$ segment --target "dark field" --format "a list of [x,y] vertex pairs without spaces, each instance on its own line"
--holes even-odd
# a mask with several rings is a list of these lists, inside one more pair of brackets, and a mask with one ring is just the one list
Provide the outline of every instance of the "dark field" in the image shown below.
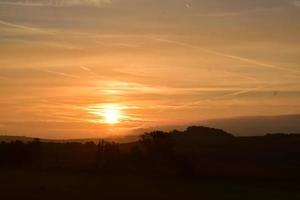
[[253,179],[242,179],[230,180],[225,178],[221,179],[207,178],[178,178],[163,176],[138,175],[102,174],[91,172],[43,172],[21,171],[9,171],[1,170],[0,177],[1,199],[75,199],[171,199],[226,199],[230,200],[234,199],[241,200],[253,199],[272,200],[281,200],[300,199],[300,180],[265,180],[262,178],[257,180]]
[[300,199],[300,136],[295,134],[279,134],[256,137],[236,137],[221,130],[203,127],[189,127],[186,131],[182,132],[175,131],[167,133],[158,131],[144,134],[140,140],[132,143],[120,144],[101,141],[97,144],[91,142],[87,143],[48,143],[37,140],[26,143],[19,141],[8,143],[0,143],[0,181],[1,199],[44,199],[182,199],[194,199],[263,200],[287,200]]

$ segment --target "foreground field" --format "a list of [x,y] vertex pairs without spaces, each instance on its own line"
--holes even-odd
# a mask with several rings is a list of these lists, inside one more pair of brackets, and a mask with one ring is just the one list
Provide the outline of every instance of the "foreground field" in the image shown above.
[[142,199],[226,199],[230,200],[241,199],[284,200],[300,199],[300,180],[263,180],[247,179],[231,180],[227,179],[179,178],[154,175],[150,176],[121,174],[102,174],[91,172],[44,172],[0,170],[0,183],[1,199],[41,199],[45,200],[50,199]]

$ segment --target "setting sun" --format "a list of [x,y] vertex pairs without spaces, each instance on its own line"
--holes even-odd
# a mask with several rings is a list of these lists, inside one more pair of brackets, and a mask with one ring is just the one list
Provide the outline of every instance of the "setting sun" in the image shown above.
[[[88,108],[89,112],[90,113],[94,115],[98,116],[98,119],[91,120],[94,121],[95,123],[108,124],[115,124],[120,123],[121,119],[124,118],[123,114],[121,111],[122,107],[116,104],[102,104],[104,105],[99,105],[91,106]],[[100,120],[99,118],[100,116]]]
[[120,112],[118,108],[113,106],[111,106],[104,109],[104,111],[103,116],[105,120],[106,123],[111,124],[115,124],[119,122],[120,116]]

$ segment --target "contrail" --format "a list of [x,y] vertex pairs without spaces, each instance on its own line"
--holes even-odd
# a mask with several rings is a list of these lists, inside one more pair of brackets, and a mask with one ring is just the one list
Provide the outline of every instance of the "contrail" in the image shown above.
[[235,60],[241,61],[246,63],[253,64],[255,65],[264,67],[278,70],[291,72],[300,74],[300,71],[286,68],[279,66],[262,62],[255,60],[238,56],[233,55],[211,50],[205,49],[196,45],[194,45],[182,42],[172,40],[157,38],[150,38],[150,39],[168,43],[175,44],[181,46],[187,47],[195,49],[211,54],[228,58]]
[[177,109],[187,108],[192,107],[199,105],[203,105],[203,101],[219,100],[222,99],[229,97],[234,97],[240,95],[246,94],[255,91],[262,91],[262,89],[274,89],[271,87],[266,86],[263,86],[259,87],[247,88],[234,91],[231,92],[226,94],[213,97],[209,98],[205,98],[199,101],[191,102],[192,103],[187,103],[182,105],[168,106],[168,108]]
[[[228,58],[235,60],[241,61],[247,63],[253,64],[255,65],[282,71],[290,72],[299,74],[300,72],[300,71],[291,69],[289,69],[279,66],[266,63],[251,59],[233,55],[223,53],[211,50],[205,49],[196,45],[192,45],[187,43],[171,40],[164,39],[158,38],[150,38],[150,39],[159,41],[178,45],[195,49],[211,54]],[[254,87],[254,88],[237,91],[224,95],[213,98],[210,98],[210,100],[215,99],[225,98],[228,97],[232,97],[244,94],[261,89],[262,88],[269,88],[265,86],[261,86],[263,87]],[[194,102],[194,103],[183,105],[183,107],[197,104],[200,102]]]
[[41,3],[37,3],[36,1],[36,3],[24,2],[14,2],[0,1],[0,5],[13,6],[24,6],[28,7],[26,6],[31,7],[43,7],[47,5],[46,3],[46,5]]
[[258,8],[250,10],[239,11],[235,12],[226,12],[208,13],[203,13],[196,14],[193,16],[200,17],[232,17],[244,15],[249,14],[253,14],[262,12],[275,11],[279,11],[283,9],[282,7],[271,7],[267,8]]
[[232,97],[240,95],[249,93],[253,91],[259,91],[259,89],[265,88],[267,87],[256,87],[248,89],[232,92],[233,93],[231,93],[216,97],[213,99],[220,99],[228,97]]
[[210,50],[205,50],[201,49],[204,51],[213,54],[229,58],[236,60],[243,61],[241,62],[246,62],[252,64],[269,68],[285,71],[297,73],[300,73],[300,71],[286,68],[279,66],[262,62],[255,60],[246,58],[233,55],[227,54],[222,53]]
[[94,76],[92,77],[98,80],[97,77],[99,77],[99,74],[95,72],[91,69],[87,67],[83,66],[80,66],[81,69],[88,72],[92,75]]
[[[11,23],[6,21],[0,20],[0,24],[11,27],[28,31],[44,34],[49,35],[54,35],[57,33],[48,31],[33,27],[29,26],[20,25],[20,24]],[[75,50],[82,50],[82,48],[80,47],[74,46],[67,44],[66,45],[62,43],[47,42],[43,41],[31,41],[31,43],[38,43],[44,45],[48,45],[55,47],[68,49]]]
[[82,48],[74,46],[67,44],[63,44],[61,41],[60,43],[56,42],[52,42],[36,41],[29,41],[32,43],[36,43],[42,45],[55,47],[60,48],[71,50],[82,50]]
[[52,74],[62,76],[64,77],[77,79],[81,77],[74,75],[61,72],[54,71],[46,69],[36,69],[36,70]]
[[26,0],[28,1],[14,2],[4,1],[0,1],[0,5],[14,6],[18,6],[37,7],[50,7],[48,6],[55,7],[74,6],[81,6],[79,5],[92,6],[99,7],[106,4],[110,4],[112,3],[111,0],[51,0],[38,2],[36,1],[30,1]]
[[39,33],[48,34],[53,34],[52,32],[44,31],[46,30],[41,30],[41,29],[28,26],[21,25],[13,23],[8,22],[1,20],[0,19],[0,24],[11,27],[25,30]]
[[91,72],[91,69],[87,67],[83,66],[80,66],[81,69],[87,71]]

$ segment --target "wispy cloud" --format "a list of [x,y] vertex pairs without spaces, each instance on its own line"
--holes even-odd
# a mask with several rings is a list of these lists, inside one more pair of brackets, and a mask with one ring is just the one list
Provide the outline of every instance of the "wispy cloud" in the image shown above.
[[0,25],[2,25],[15,28],[22,29],[28,31],[39,33],[46,34],[53,34],[52,32],[37,28],[29,26],[23,25],[18,24],[5,21],[1,20],[0,21]]
[[228,87],[224,86],[214,87],[205,87],[207,86],[199,87],[170,87],[155,85],[148,85],[140,83],[112,81],[108,81],[107,83],[103,83],[102,87],[99,91],[111,94],[126,95],[126,96],[131,95],[140,94],[167,95],[171,96],[172,95],[196,95],[201,93],[212,92],[218,94],[222,93],[222,96],[218,95],[216,98],[224,97],[229,96],[235,96],[246,93],[251,92],[271,92],[276,90],[285,91],[299,91],[300,87],[293,85],[285,85],[263,84],[258,85],[260,86],[254,87],[250,86],[246,87],[239,86],[233,87],[232,86]]
[[246,63],[252,64],[254,65],[277,70],[283,71],[300,74],[300,71],[283,67],[276,65],[263,62],[259,61],[260,60],[251,59],[243,57],[225,53],[208,49],[202,47],[197,45],[194,45],[187,43],[179,41],[166,39],[158,38],[151,38],[151,39],[159,41],[173,44],[186,47],[191,48],[207,53],[223,57],[228,58]]
[[293,5],[299,8],[300,8],[300,0],[295,0],[291,3],[293,3]]
[[51,74],[61,76],[63,77],[77,79],[81,77],[76,75],[60,72],[46,69],[36,69],[36,70]]
[[90,72],[92,70],[90,68],[83,66],[80,67],[80,68],[86,71]]
[[271,7],[267,8],[259,8],[244,10],[238,11],[226,12],[222,12],[204,13],[199,13],[194,15],[197,17],[217,17],[215,18],[221,17],[219,18],[226,17],[235,17],[243,15],[247,15],[251,14],[262,13],[275,11],[279,11],[283,9],[283,7]]
[[20,0],[16,1],[0,1],[0,5],[20,6],[30,6],[34,7],[45,6],[53,6],[57,7],[66,6],[82,6],[80,5],[87,6],[95,6],[99,7],[105,4],[110,4],[111,2],[111,0],[39,0],[41,1],[33,0]]

